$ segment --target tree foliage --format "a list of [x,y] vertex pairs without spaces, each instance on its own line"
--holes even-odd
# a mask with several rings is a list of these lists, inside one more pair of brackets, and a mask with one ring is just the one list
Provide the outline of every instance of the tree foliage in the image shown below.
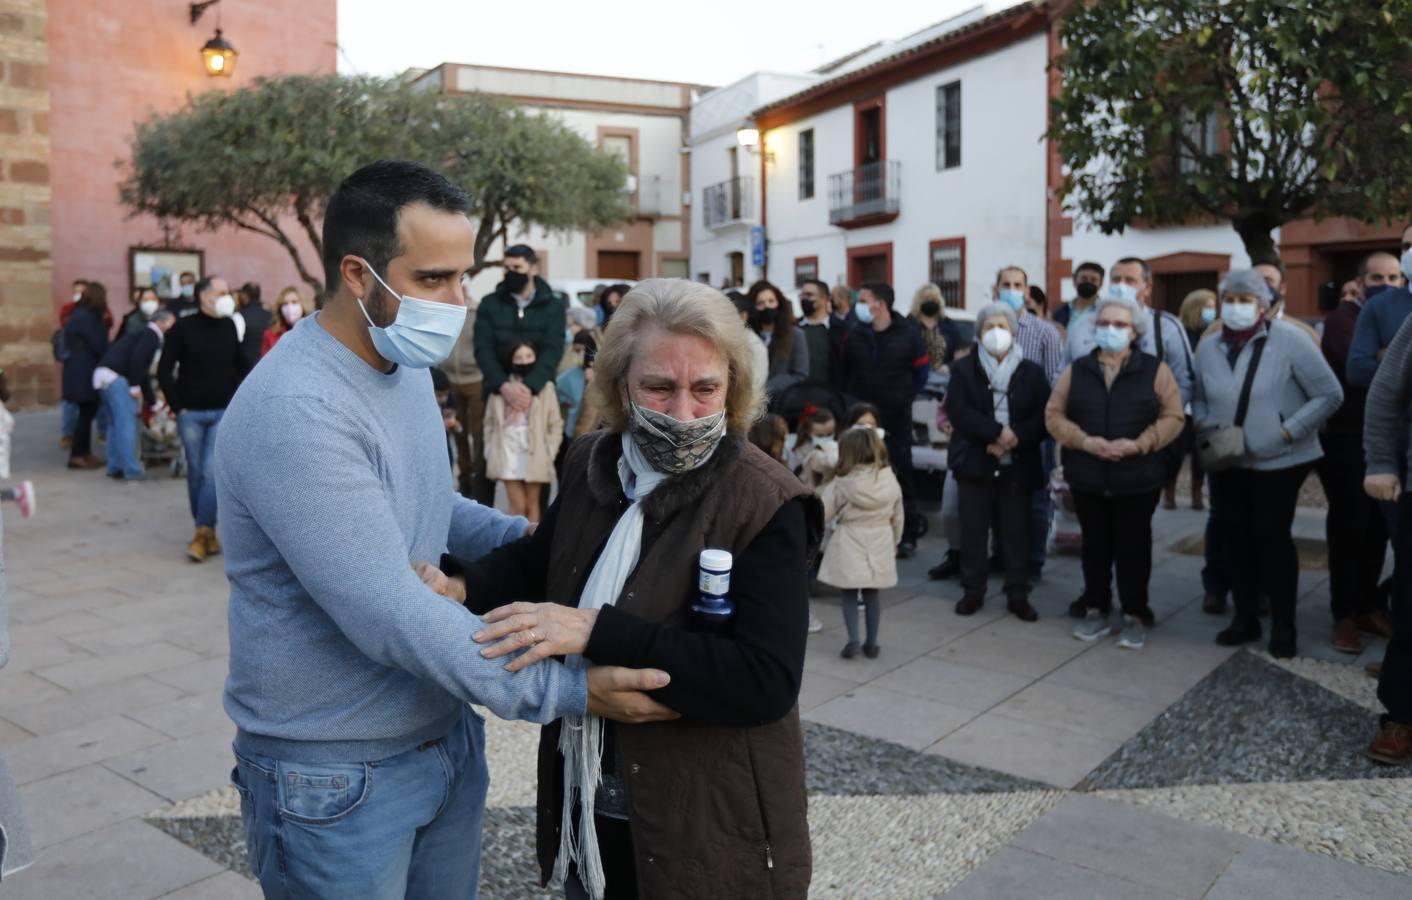
[[380,159],[410,159],[435,168],[470,193],[476,235],[474,272],[496,263],[487,258],[493,243],[531,225],[553,230],[594,229],[622,221],[631,214],[624,189],[628,170],[616,156],[600,151],[557,120],[482,95],[448,96],[394,80],[339,76],[296,76],[261,80],[233,92],[212,91],[190,97],[184,107],[138,124],[119,191],[131,214],[150,214],[165,222],[207,229],[234,227],[264,235],[284,246],[305,283],[322,293],[322,266],[309,267],[303,249],[313,249],[315,261],[321,257],[321,220],[326,200],[342,179],[362,165]]
[[1275,260],[1271,229],[1303,216],[1345,215],[1366,221],[1403,216],[1412,193],[1412,92],[1412,0],[1094,0],[1073,5],[1060,24],[1064,50],[1054,64],[1062,76],[1061,95],[1052,101],[1050,133],[1069,172],[1064,189],[1066,202],[1105,233],[1120,232],[1138,220],[1156,226],[1208,219],[1231,221],[1254,262]]

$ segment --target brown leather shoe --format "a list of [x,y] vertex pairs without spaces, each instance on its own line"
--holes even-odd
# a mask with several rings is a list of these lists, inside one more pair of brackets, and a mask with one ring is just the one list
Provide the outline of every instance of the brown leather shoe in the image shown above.
[[1202,605],[1202,611],[1207,614],[1214,615],[1222,615],[1226,612],[1227,606],[1227,599],[1225,594],[1206,592],[1203,598]]
[[76,457],[71,457],[67,464],[67,469],[80,470],[89,470],[103,467],[106,465],[105,461],[90,454]]
[[198,533],[204,532],[205,547],[208,557],[222,554],[222,548],[217,538],[216,533],[214,528],[207,527],[198,529]]
[[1342,653],[1353,654],[1361,653],[1363,648],[1359,629],[1354,619],[1341,619],[1336,622],[1333,629],[1331,644],[1334,650]]
[[1383,724],[1379,733],[1366,750],[1366,755],[1376,762],[1391,765],[1405,765],[1412,761],[1412,726],[1389,721]]
[[1393,635],[1393,626],[1387,614],[1381,610],[1377,610],[1357,617],[1354,621],[1358,629],[1366,633],[1373,634],[1384,638],[1391,639]]
[[206,561],[208,554],[206,547],[205,535],[203,533],[206,529],[202,528],[198,528],[195,536],[188,546],[187,551],[188,558],[193,562],[200,563]]
[[964,595],[962,599],[958,601],[955,608],[955,612],[959,615],[968,616],[972,615],[981,609],[984,603],[984,595],[980,594],[971,594],[969,593]]

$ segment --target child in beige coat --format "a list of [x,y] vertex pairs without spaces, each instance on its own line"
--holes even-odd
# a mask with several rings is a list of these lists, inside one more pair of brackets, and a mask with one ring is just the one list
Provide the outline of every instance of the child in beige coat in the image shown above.
[[825,508],[825,520],[834,523],[834,531],[825,550],[818,580],[841,589],[844,622],[850,639],[840,654],[845,659],[854,658],[860,648],[857,609],[860,604],[865,607],[866,637],[861,649],[869,659],[880,655],[877,642],[880,614],[879,590],[895,586],[898,581],[894,550],[902,535],[903,512],[901,488],[890,467],[884,443],[874,429],[856,428],[845,431],[839,443],[838,465],[833,479],[823,486],[820,496]]
[[[553,480],[555,459],[563,437],[564,425],[555,384],[551,381],[532,399],[528,410],[515,410],[509,407],[499,392],[490,397],[486,405],[483,433],[488,479],[505,483],[509,514],[524,516],[536,524],[539,520],[540,494]],[[522,342],[509,347],[505,362],[510,381],[522,380],[536,363],[536,352],[530,344]]]

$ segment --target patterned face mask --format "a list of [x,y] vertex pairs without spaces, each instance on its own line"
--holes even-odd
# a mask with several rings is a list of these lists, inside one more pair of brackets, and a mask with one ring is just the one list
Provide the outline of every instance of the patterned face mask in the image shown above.
[[725,411],[688,421],[680,421],[666,414],[646,409],[635,403],[630,403],[629,433],[650,464],[663,473],[680,474],[695,469],[710,457],[726,432]]

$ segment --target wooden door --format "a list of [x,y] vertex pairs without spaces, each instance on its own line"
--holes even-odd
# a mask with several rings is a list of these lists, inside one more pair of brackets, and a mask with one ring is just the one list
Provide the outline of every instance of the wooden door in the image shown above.
[[615,279],[636,281],[640,279],[640,253],[633,251],[598,251],[597,258],[598,279]]

